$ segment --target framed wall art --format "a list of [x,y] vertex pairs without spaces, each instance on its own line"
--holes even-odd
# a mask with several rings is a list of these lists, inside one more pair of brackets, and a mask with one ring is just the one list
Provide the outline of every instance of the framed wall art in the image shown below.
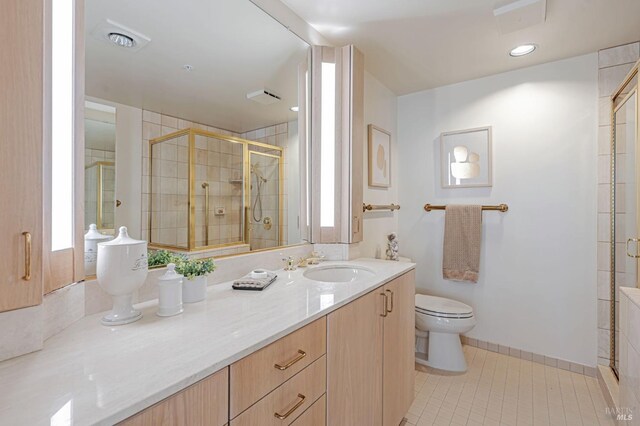
[[368,182],[369,186],[386,188],[390,186],[391,180],[391,173],[390,169],[391,161],[391,134],[388,132],[372,124],[368,124]]
[[442,133],[440,138],[441,188],[457,188],[488,187],[492,186],[492,128],[488,126],[478,128]]

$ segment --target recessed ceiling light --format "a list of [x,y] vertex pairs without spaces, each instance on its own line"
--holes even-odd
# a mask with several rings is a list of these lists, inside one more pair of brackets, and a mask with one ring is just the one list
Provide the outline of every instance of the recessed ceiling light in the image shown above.
[[193,66],[189,64],[184,64],[182,68],[187,71],[191,71],[193,70]]
[[115,44],[121,47],[128,48],[133,48],[136,44],[135,40],[131,37],[124,34],[115,32],[108,33],[109,40]]
[[299,111],[299,107],[297,106],[294,106],[290,107],[290,110],[294,112],[298,112]]
[[535,51],[537,47],[535,44],[524,44],[516,47],[512,49],[509,53],[510,56],[514,57],[518,57],[526,55],[531,53]]

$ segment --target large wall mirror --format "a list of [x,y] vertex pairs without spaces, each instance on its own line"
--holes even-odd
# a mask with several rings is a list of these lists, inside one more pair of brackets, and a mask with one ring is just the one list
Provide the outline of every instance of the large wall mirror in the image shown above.
[[198,257],[227,255],[297,244],[307,239],[300,227],[301,176],[307,175],[300,160],[300,139],[298,133],[298,105],[304,102],[304,82],[309,46],[248,0],[184,0],[176,8],[176,2],[168,0],[86,0],[85,10],[86,70],[85,141],[85,230],[95,223],[99,232],[112,236],[119,226],[127,226],[132,237],[148,240],[150,247],[190,253]]

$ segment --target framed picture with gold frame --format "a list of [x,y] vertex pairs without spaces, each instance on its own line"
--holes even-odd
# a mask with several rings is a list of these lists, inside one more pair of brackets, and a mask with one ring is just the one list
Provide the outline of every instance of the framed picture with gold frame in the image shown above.
[[368,128],[368,182],[369,186],[374,187],[389,188],[391,183],[391,134],[387,131],[369,123]]

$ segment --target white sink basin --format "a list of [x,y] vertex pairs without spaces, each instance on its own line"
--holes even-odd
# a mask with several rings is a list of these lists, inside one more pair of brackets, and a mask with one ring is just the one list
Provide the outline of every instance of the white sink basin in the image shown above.
[[358,281],[376,276],[373,271],[363,267],[347,265],[328,265],[313,268],[306,271],[302,274],[307,278],[316,281],[336,283],[341,283]]

